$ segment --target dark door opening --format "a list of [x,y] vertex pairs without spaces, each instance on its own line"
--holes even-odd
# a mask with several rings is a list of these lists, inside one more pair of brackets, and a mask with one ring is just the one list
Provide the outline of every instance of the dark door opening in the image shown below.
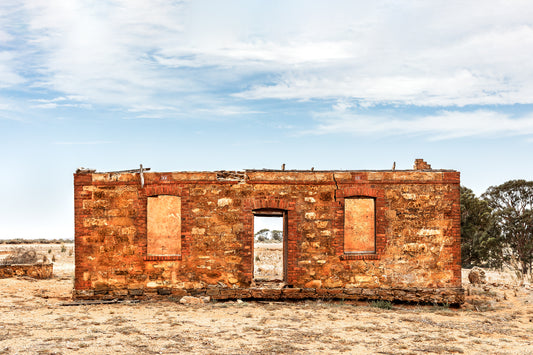
[[254,213],[254,238],[253,269],[254,281],[261,281],[282,282],[286,280],[286,240],[286,223],[285,212],[281,210],[256,210]]

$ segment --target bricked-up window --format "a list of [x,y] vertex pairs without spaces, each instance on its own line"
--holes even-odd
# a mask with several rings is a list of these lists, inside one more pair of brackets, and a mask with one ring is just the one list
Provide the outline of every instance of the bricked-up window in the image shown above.
[[353,253],[368,254],[376,252],[375,241],[375,198],[358,197],[356,198],[349,198],[345,199],[345,212],[344,235],[344,253]]
[[176,196],[161,195],[147,198],[147,255],[157,255],[172,256],[181,254],[181,198]]

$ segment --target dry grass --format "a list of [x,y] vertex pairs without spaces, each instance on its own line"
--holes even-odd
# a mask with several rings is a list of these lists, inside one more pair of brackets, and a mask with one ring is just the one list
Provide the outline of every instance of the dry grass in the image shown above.
[[48,258],[44,254],[40,254],[32,247],[18,247],[10,249],[12,250],[0,260],[0,264],[6,265],[21,264],[35,264],[39,262],[42,263],[48,263]]
[[260,280],[282,280],[283,264],[283,243],[255,243],[254,245],[254,278]]
[[[533,354],[533,290],[527,287],[510,284],[503,286],[469,287],[472,295],[468,297],[468,303],[459,310],[433,306],[395,305],[389,310],[373,307],[367,302],[354,303],[313,301],[293,302],[228,302],[210,303],[200,306],[187,306],[167,301],[65,307],[60,304],[69,300],[72,284],[72,255],[69,260],[68,250],[62,254],[59,246],[50,253],[58,253],[54,267],[60,274],[53,280],[0,279],[0,354],[177,354],[188,353],[209,354],[340,353],[423,354]],[[491,305],[486,309],[475,310],[475,302]]]

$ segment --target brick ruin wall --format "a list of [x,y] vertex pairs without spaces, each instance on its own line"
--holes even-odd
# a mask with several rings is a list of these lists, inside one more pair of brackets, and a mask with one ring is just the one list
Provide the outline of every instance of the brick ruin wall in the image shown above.
[[[129,173],[98,173],[81,170],[74,175],[75,201],[75,281],[74,298],[143,298],[174,297],[186,295],[208,295],[215,299],[242,298],[293,299],[310,298],[379,299],[460,304],[465,299],[461,285],[460,250],[460,207],[459,172],[448,170],[433,170],[427,165],[418,170],[372,171],[284,171],[250,170],[232,173],[220,172]],[[286,287],[276,289],[260,288],[253,281],[253,212],[262,209],[282,210],[286,217]],[[147,200],[160,195],[179,197],[181,206],[179,252],[168,256],[150,256],[147,243]],[[348,253],[345,249],[345,206],[348,199],[363,196],[375,200],[375,250],[371,253]]]

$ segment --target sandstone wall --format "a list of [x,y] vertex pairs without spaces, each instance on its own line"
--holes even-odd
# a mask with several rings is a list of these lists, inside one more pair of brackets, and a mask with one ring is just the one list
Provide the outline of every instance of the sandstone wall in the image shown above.
[[0,278],[8,278],[20,276],[26,276],[37,279],[47,279],[53,277],[53,263],[47,264],[22,264],[0,265]]
[[[454,171],[424,170],[403,171],[273,171],[144,173],[144,187],[139,173],[102,173],[80,172],[74,175],[75,194],[76,254],[75,296],[80,297],[125,297],[165,295],[208,294],[216,298],[252,297],[269,298],[339,297],[344,298],[380,298],[460,303],[462,295],[460,276],[460,238],[459,173]],[[286,282],[289,288],[283,290],[260,290],[253,286],[253,210],[273,209],[285,211],[288,228],[287,239]],[[177,255],[150,255],[147,251],[147,199],[159,195],[179,196],[181,200],[181,253]],[[344,251],[345,198],[362,197],[375,198],[375,253],[349,254]]]

